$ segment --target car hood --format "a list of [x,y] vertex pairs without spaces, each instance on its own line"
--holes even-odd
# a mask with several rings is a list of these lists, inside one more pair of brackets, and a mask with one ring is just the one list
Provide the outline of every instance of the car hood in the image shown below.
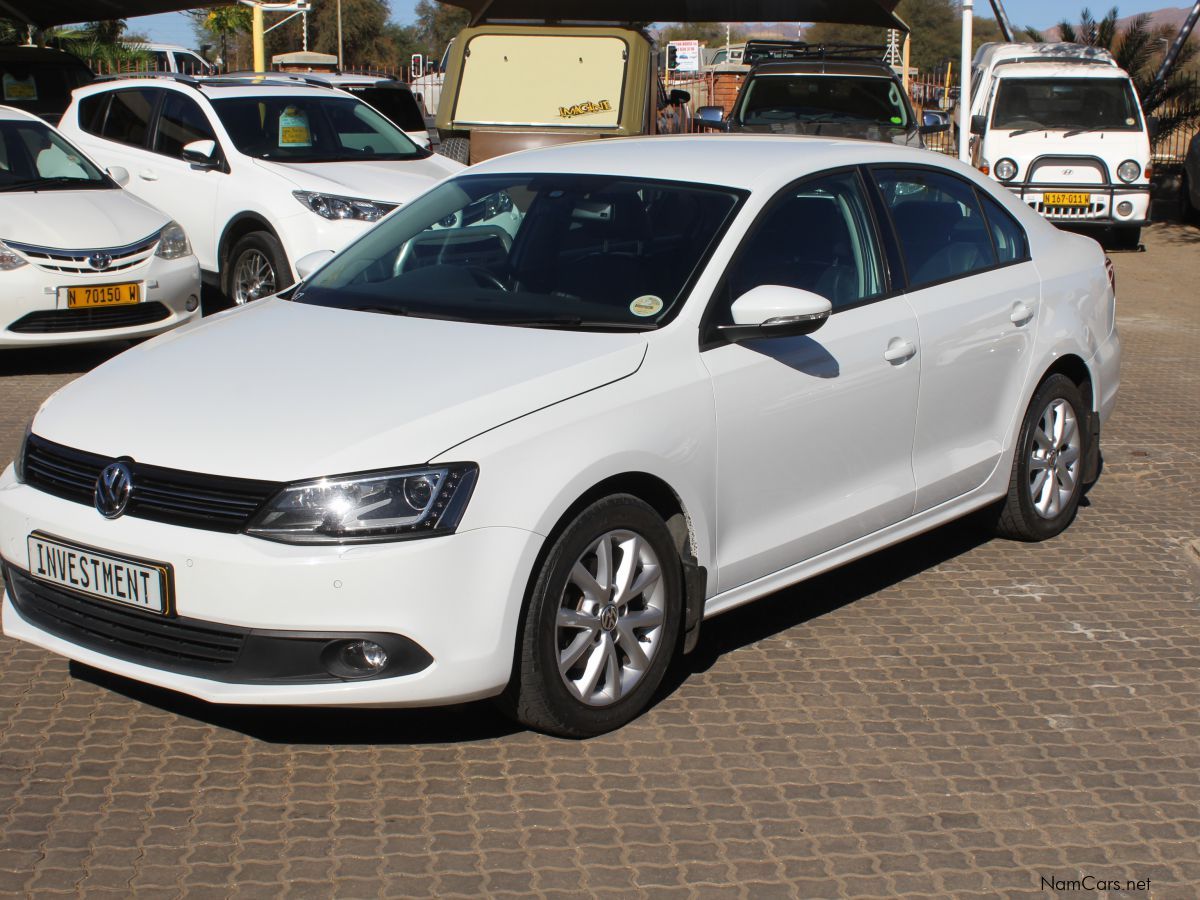
[[162,228],[170,220],[165,214],[120,189],[55,190],[34,192],[6,192],[0,205],[0,239],[46,247],[71,250],[121,247],[150,236]]
[[828,122],[812,123],[790,121],[763,125],[733,125],[730,130],[737,133],[802,135],[810,135],[831,138],[854,138],[919,147],[923,144],[919,132],[913,129],[894,128],[867,122],[832,123]]
[[33,426],[37,435],[65,445],[114,457],[209,474],[286,481],[427,462],[471,437],[542,408],[633,374],[641,364],[647,346],[643,334],[579,332],[473,324],[331,309],[270,299],[209,318],[195,327],[168,334],[123,353],[57,392],[40,410]]
[[255,160],[257,165],[286,179],[302,190],[323,192],[357,198],[395,203],[407,203],[443,179],[463,169],[463,165],[437,154],[422,159],[409,161],[367,161],[316,163],[285,163],[262,160]]

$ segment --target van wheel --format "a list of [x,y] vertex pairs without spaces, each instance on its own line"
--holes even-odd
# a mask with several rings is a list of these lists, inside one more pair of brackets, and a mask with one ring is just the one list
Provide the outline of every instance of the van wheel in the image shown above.
[[438,152],[450,159],[469,166],[470,160],[470,138],[453,137],[442,140]]
[[237,241],[228,255],[223,275],[223,288],[226,296],[236,304],[240,305],[275,294],[294,283],[283,246],[271,233],[261,231],[249,233]]
[[1054,374],[1042,382],[1032,398],[1020,430],[1008,492],[996,526],[997,533],[1006,537],[1030,542],[1046,540],[1062,532],[1071,523],[1081,499],[1087,443],[1093,437],[1088,434],[1081,396],[1075,384],[1063,374]]
[[682,567],[669,530],[654,509],[634,496],[624,494],[607,497],[584,509],[556,539],[536,576],[519,637],[514,675],[500,702],[505,711],[529,727],[564,737],[590,737],[621,727],[642,712],[659,686],[678,645],[683,601]]

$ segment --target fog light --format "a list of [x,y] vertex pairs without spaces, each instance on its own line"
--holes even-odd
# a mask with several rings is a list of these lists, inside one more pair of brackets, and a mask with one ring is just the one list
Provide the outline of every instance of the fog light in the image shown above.
[[193,312],[200,306],[200,299],[195,295],[189,295],[186,301],[185,305],[187,312]]
[[388,655],[386,651],[381,645],[369,640],[353,640],[342,642],[337,657],[338,661],[348,669],[359,674],[374,674],[379,672],[387,665]]
[[1133,204],[1128,201],[1122,201],[1117,206],[1117,211],[1120,216],[1126,217],[1132,214],[1133,210]]

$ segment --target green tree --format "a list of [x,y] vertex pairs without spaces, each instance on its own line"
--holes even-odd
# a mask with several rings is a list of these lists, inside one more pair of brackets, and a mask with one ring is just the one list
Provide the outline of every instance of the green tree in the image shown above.
[[425,53],[439,61],[448,43],[469,23],[469,14],[466,10],[430,0],[419,0],[414,10],[416,19],[415,28]]
[[[383,66],[395,66],[399,64],[396,49],[389,35],[388,20],[390,13],[386,0],[341,0],[343,61],[346,67]],[[321,0],[308,15],[309,38],[307,47],[312,51],[336,55],[338,50],[338,3],[334,0]],[[277,54],[299,50],[303,47],[302,21],[299,16],[267,34],[265,40],[267,58]]]
[[186,13],[192,21],[194,32],[200,45],[216,43],[219,47],[219,53],[222,64],[228,66],[230,46],[237,43],[251,32],[252,24],[252,12],[249,7],[241,5],[231,5],[205,9],[191,10]]

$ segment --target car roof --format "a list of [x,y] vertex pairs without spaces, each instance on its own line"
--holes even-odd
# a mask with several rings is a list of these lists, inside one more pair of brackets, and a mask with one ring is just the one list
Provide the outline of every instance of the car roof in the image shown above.
[[1044,59],[1051,61],[1056,58],[1066,60],[1086,61],[1104,64],[1115,64],[1110,52],[1104,49],[1075,43],[1061,42],[1018,43],[994,42],[984,44],[975,52],[974,64],[980,66],[1018,60],[1027,61]]
[[87,68],[86,64],[78,57],[66,51],[54,48],[11,45],[2,45],[0,49],[0,61],[69,63],[81,67]]
[[347,96],[333,86],[317,85],[289,79],[273,79],[255,76],[242,78],[226,77],[181,76],[170,73],[149,73],[143,76],[103,79],[75,90],[75,95],[80,97],[120,89],[143,87],[169,87],[173,85],[179,89],[193,89],[210,99],[273,96]]
[[0,106],[0,121],[32,121],[44,124],[48,124],[41,118],[26,111],[11,107],[5,106]]
[[773,191],[809,173],[850,165],[870,163],[926,164],[969,174],[975,170],[946,155],[904,146],[870,141],[803,136],[743,134],[709,134],[594,140],[523,151],[476,164],[464,175],[498,173],[582,173],[714,185],[753,191]]
[[850,76],[895,78],[895,72],[885,63],[866,60],[842,60],[826,59],[824,60],[790,61],[766,61],[756,64],[750,73],[751,77],[758,75],[810,74],[846,75]]

